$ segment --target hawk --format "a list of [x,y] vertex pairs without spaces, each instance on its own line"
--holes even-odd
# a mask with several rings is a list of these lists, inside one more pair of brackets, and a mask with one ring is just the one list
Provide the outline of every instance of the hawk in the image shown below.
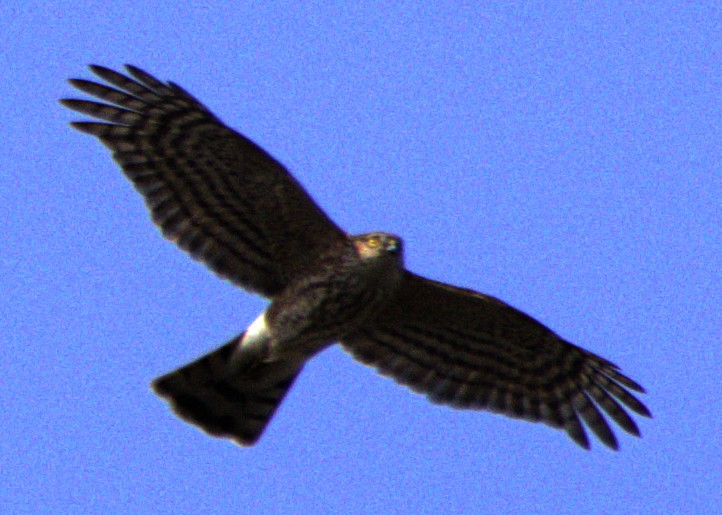
[[227,438],[242,446],[255,444],[308,359],[337,342],[355,358],[435,402],[459,408],[481,409],[562,429],[581,447],[590,448],[585,426],[610,448],[617,449],[618,443],[605,415],[627,432],[639,437],[639,429],[627,410],[649,418],[651,413],[631,392],[645,392],[640,385],[620,372],[616,364],[566,341],[533,318],[491,296],[427,279],[404,269],[402,238],[381,231],[352,237],[336,226],[286,169],[255,143],[225,125],[195,97],[173,82],[163,82],[137,67],[126,65],[127,75],[94,64],[90,68],[106,84],[71,78],[72,86],[104,102],[64,98],[62,105],[103,121],[72,122],[72,127],[96,137],[113,152],[114,159],[145,200],[154,221],[165,236],[224,279],[270,300],[270,306],[242,333],[200,359],[152,381],[153,391],[168,401],[178,416],[213,436]]

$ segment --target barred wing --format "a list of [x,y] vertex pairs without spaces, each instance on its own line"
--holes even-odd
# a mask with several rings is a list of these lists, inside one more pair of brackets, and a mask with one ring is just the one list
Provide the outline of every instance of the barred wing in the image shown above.
[[355,358],[419,392],[427,395],[433,402],[461,408],[482,409],[563,429],[579,446],[589,449],[589,442],[580,418],[609,448],[618,449],[617,440],[605,418],[604,413],[628,433],[639,436],[639,429],[624,407],[649,418],[651,412],[628,391],[644,392],[642,387],[621,373],[613,363],[563,340],[534,319],[496,299],[470,290],[457,288],[407,273],[397,298],[370,326],[343,339],[341,343]]
[[93,72],[113,87],[80,79],[70,80],[73,86],[107,103],[70,99],[60,101],[66,107],[108,122],[73,122],[72,127],[97,137],[113,152],[114,158],[144,198],[154,220],[165,236],[223,277],[247,289],[272,297],[293,278],[303,273],[319,250],[345,238],[344,233],[328,218],[284,167],[253,142],[227,127],[196,99],[174,83],[164,83],[136,67],[126,66],[130,77],[100,66],[90,66]]

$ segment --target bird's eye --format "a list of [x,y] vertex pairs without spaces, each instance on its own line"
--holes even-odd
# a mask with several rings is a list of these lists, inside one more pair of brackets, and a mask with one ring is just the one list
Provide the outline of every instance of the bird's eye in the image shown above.
[[367,243],[368,247],[373,248],[377,248],[380,244],[380,239],[377,237],[372,237],[368,239]]

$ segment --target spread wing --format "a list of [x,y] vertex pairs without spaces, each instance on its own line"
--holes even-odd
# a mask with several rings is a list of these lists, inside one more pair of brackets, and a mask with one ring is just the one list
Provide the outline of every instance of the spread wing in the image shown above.
[[485,409],[512,417],[543,423],[562,429],[579,445],[589,449],[589,442],[580,418],[605,445],[618,449],[617,440],[605,418],[604,413],[628,433],[639,436],[639,429],[624,407],[649,418],[650,412],[630,391],[644,392],[642,387],[621,373],[613,363],[563,340],[534,319],[496,299],[470,290],[457,288],[407,273],[397,298],[371,325],[343,339],[341,343],[355,358],[419,392],[425,394],[434,402],[461,408]]
[[92,71],[111,86],[79,79],[69,81],[73,86],[105,102],[70,99],[60,101],[67,107],[106,122],[73,122],[72,127],[97,137],[113,152],[113,156],[145,200],[154,220],[165,236],[223,277],[244,288],[269,296],[278,292],[294,277],[302,273],[321,249],[346,238],[345,234],[330,220],[289,173],[266,152],[247,138],[227,127],[196,99],[174,83],[164,83],[135,67],[126,65],[129,77],[99,66],[90,66]]

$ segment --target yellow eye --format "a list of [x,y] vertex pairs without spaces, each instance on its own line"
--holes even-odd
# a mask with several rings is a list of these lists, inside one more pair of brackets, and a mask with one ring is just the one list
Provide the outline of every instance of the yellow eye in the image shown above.
[[370,248],[375,248],[379,246],[380,246],[381,242],[379,238],[377,237],[370,237],[367,242],[367,246]]

